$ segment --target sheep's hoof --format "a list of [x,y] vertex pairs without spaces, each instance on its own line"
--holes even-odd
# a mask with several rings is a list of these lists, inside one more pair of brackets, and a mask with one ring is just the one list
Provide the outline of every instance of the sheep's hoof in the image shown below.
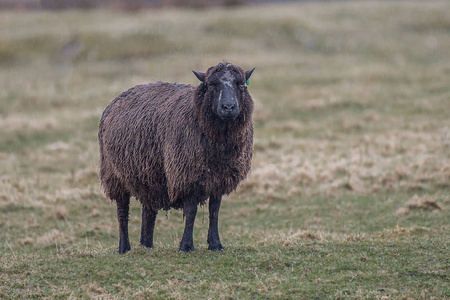
[[213,245],[209,245],[208,250],[220,252],[220,251],[224,251],[224,250],[223,246],[219,243],[220,244]]
[[118,253],[120,254],[124,254],[131,250],[131,248],[128,244],[128,247],[119,247],[119,249]]
[[153,248],[153,242],[141,242],[140,245],[142,247],[149,248]]
[[192,244],[184,244],[180,245],[179,251],[182,252],[186,252],[184,253],[190,252],[195,250],[194,245]]

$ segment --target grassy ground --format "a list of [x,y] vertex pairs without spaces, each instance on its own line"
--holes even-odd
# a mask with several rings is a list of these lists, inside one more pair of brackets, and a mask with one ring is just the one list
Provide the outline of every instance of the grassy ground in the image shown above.
[[[450,4],[446,2],[401,2],[371,2],[307,3],[205,11],[159,10],[127,14],[105,11],[46,13],[0,12],[0,298],[109,298],[194,299],[450,299],[449,275],[450,139]],[[201,71],[225,59],[246,68],[256,67],[249,88],[256,102],[253,173],[237,192],[225,198],[221,209],[220,230],[225,253],[207,252],[207,208],[200,208],[194,235],[197,251],[186,254],[176,252],[184,228],[181,212],[160,212],[155,233],[155,249],[149,250],[138,247],[140,206],[133,200],[130,230],[133,251],[125,255],[117,255],[118,233],[115,209],[102,195],[96,172],[98,153],[96,134],[102,109],[120,92],[138,83],[158,80],[198,84],[190,69]]]

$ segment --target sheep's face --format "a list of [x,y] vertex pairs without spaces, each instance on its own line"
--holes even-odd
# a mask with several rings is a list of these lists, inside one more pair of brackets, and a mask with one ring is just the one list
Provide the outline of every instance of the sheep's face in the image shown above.
[[206,74],[197,72],[193,72],[206,88],[207,98],[210,102],[212,110],[220,119],[227,122],[231,122],[235,120],[239,114],[241,110],[243,102],[243,93],[247,92],[246,83],[250,77],[254,69],[245,72],[240,68],[231,64],[223,63],[209,69]]

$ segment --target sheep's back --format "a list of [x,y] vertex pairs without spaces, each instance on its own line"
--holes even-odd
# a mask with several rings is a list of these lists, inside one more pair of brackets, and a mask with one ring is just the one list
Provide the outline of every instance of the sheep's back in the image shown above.
[[106,172],[99,172],[106,193],[108,189],[108,183],[113,175],[122,184],[124,188],[141,201],[145,201],[152,194],[152,201],[151,205],[154,209],[169,208],[170,204],[167,193],[167,179],[164,168],[164,153],[167,140],[171,138],[168,134],[173,130],[172,125],[175,121],[182,122],[186,115],[192,115],[188,103],[194,88],[186,85],[159,82],[139,85],[123,92],[106,107],[100,122],[99,130],[100,156],[100,170],[106,169]]

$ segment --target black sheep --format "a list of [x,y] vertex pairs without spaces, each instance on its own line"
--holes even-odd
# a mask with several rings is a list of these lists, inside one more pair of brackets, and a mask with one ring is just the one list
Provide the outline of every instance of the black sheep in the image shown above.
[[133,196],[142,203],[142,220],[140,244],[146,247],[153,247],[153,234],[157,212],[161,209],[183,209],[186,220],[185,228],[179,250],[185,252],[194,250],[193,229],[198,204],[204,204],[209,196],[209,213],[208,250],[223,251],[218,232],[218,216],[222,195],[231,193],[248,174],[251,166],[253,143],[253,129],[252,114],[254,105],[246,86],[254,68],[246,71],[237,66],[225,62],[209,68],[206,73],[193,72],[202,83],[196,87],[188,85],[159,82],[138,85],[122,93],[107,106],[100,121],[98,136],[100,149],[99,174],[102,186],[107,197],[116,202],[120,236],[119,253],[124,253],[130,250],[128,226],[130,196]]

